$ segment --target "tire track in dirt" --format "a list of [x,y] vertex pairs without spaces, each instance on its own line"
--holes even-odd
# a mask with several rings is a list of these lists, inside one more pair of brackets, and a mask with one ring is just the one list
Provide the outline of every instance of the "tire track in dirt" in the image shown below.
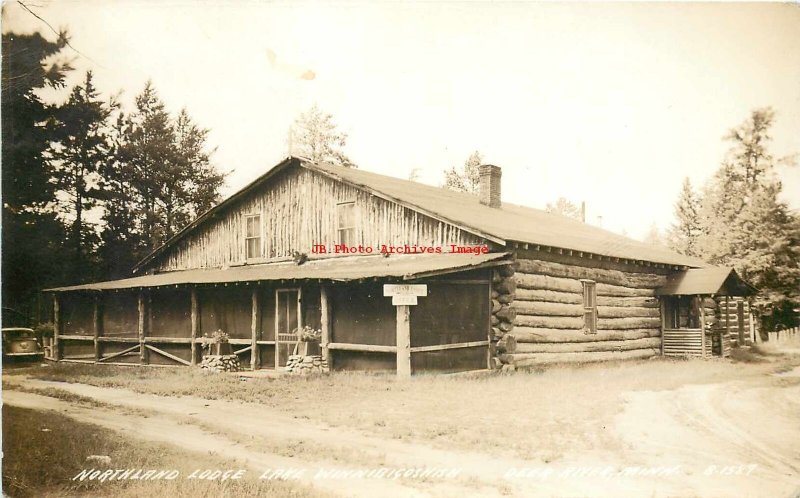
[[[640,454],[643,461],[662,462],[668,457],[693,470],[686,475],[687,488],[703,490],[702,496],[750,496],[769,497],[785,495],[795,490],[800,479],[800,460],[794,448],[800,448],[800,385],[770,389],[760,386],[744,385],[733,381],[723,384],[689,385],[673,391],[646,391],[632,392],[625,395],[625,408],[616,421],[618,435],[625,441],[632,452]],[[728,474],[717,472],[724,466],[757,464],[749,473],[744,469]],[[760,415],[759,424],[753,423],[753,412]],[[775,444],[781,438],[784,444]]]

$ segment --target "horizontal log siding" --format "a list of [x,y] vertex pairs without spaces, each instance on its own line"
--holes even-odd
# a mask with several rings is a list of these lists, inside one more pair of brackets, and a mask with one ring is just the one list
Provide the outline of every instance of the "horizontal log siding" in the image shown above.
[[211,220],[171,248],[151,264],[158,270],[174,270],[196,268],[212,268],[245,263],[244,216],[250,214],[261,214],[262,236],[261,258],[269,259],[292,256],[293,252],[310,253],[314,244],[326,244],[331,250],[338,242],[336,211],[336,203],[356,201],[355,243],[372,246],[377,251],[381,244],[439,246],[446,247],[450,244],[473,245],[485,243],[483,239],[460,229],[305,169],[292,169],[280,175],[263,191],[255,193],[219,215],[219,219]]
[[[750,328],[750,316],[751,310],[749,300],[739,297],[729,297],[727,305],[728,314],[726,311],[726,301],[724,296],[718,296],[716,303],[718,307],[719,326],[725,330],[728,317],[730,321],[729,326],[730,334],[729,339],[732,343],[738,345],[739,339],[738,303],[743,301],[743,309],[744,335],[746,343],[752,342],[752,336]],[[757,333],[758,331],[758,320],[754,320],[754,325]]]
[[[517,342],[516,351],[503,356],[503,360],[522,366],[568,362],[603,361],[611,359],[646,358],[660,353],[660,307],[654,291],[666,282],[664,271],[642,272],[646,268],[638,267],[636,272],[621,269],[593,267],[591,260],[580,264],[526,258],[518,256],[517,285],[516,298],[513,305],[517,315],[512,333]],[[581,278],[596,281],[598,321],[598,332],[594,334],[583,334],[583,307]]]

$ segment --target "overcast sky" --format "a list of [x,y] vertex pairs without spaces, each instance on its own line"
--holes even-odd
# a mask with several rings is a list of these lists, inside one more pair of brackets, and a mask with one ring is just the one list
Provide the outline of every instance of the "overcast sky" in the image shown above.
[[[108,95],[121,90],[127,105],[150,78],[171,111],[184,107],[203,126],[211,129],[210,143],[218,148],[213,160],[223,170],[233,170],[224,193],[227,197],[287,155],[287,129],[298,114],[317,102],[350,136],[346,152],[362,169],[405,178],[417,167],[424,183],[441,184],[443,169],[460,164],[476,149],[486,161],[503,167],[503,199],[539,208],[563,195],[574,202],[587,201],[589,221],[640,238],[654,222],[664,229],[671,223],[673,206],[685,175],[699,186],[713,174],[728,147],[721,139],[726,130],[743,121],[754,107],[773,106],[777,112],[772,151],[778,156],[800,152],[800,6],[788,4],[581,4],[474,2],[189,2],[29,0],[28,6],[55,27],[68,28],[77,51],[71,83],[80,79],[84,70],[93,69],[98,87]],[[48,30],[41,22],[10,1],[3,8],[3,31]],[[780,170],[787,202],[800,209],[800,168]]]

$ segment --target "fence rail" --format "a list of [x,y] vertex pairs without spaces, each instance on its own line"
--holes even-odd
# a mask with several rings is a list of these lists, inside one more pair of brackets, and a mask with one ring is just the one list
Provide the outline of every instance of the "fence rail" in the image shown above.
[[789,341],[800,338],[800,327],[792,327],[794,328],[785,329],[780,331],[768,332],[768,341],[774,343],[779,343]]

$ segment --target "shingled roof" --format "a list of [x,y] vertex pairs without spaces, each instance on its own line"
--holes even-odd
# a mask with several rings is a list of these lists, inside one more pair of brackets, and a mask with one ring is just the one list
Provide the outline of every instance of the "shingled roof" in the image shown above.
[[264,184],[277,172],[293,165],[305,168],[368,191],[376,195],[455,225],[501,244],[516,242],[559,248],[610,257],[689,267],[708,266],[702,260],[676,253],[667,249],[642,242],[560,215],[537,209],[504,202],[500,208],[492,208],[480,203],[477,196],[351,168],[313,163],[303,158],[289,157],[250,184],[201,216],[139,263],[138,268],[155,258],[167,248],[188,234],[219,210]]

